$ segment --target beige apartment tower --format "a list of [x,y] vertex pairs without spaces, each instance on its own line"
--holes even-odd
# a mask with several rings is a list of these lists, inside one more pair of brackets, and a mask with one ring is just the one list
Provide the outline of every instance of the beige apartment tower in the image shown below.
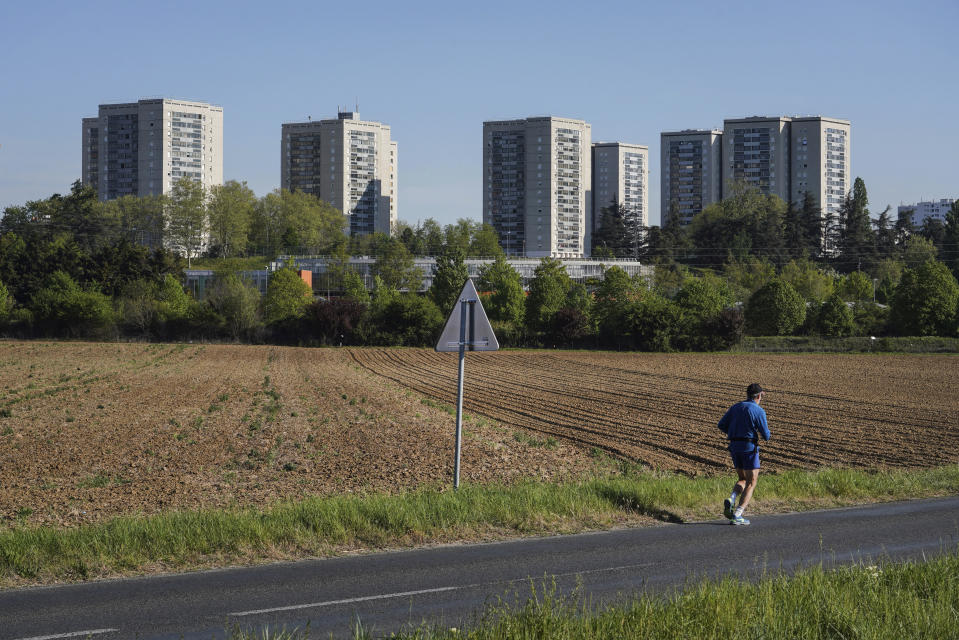
[[647,146],[617,142],[600,142],[592,144],[592,190],[594,231],[598,230],[604,208],[615,203],[623,205],[628,213],[628,224],[640,226],[648,226],[648,184],[649,166]]
[[852,188],[851,173],[851,129],[849,121],[819,116],[791,118],[791,201],[801,204],[807,191],[816,198],[824,216],[837,219],[843,199]]
[[111,200],[125,195],[142,196],[167,194],[176,180],[184,176],[197,180],[206,188],[223,183],[223,107],[201,102],[159,98],[140,100],[134,103],[99,104],[98,117],[82,118],[82,182],[95,188],[101,201]]
[[282,124],[281,137],[281,187],[291,191],[302,191],[316,196],[347,214],[348,234],[361,235],[376,232],[391,233],[397,219],[397,143],[391,140],[391,127],[377,122],[361,121],[359,112],[339,112],[337,119]]
[[661,133],[661,224],[665,227],[672,208],[677,211],[681,225],[688,225],[693,217],[709,205],[720,200],[722,196],[722,130],[690,130]]
[[724,120],[723,141],[723,198],[728,197],[738,182],[759,189],[764,195],[776,195],[788,203],[791,197],[790,180],[790,117],[756,117]]
[[591,126],[582,120],[551,117],[534,117],[525,119],[483,122],[483,222],[491,225],[497,232],[501,246],[509,256],[580,258],[589,256],[592,231]]

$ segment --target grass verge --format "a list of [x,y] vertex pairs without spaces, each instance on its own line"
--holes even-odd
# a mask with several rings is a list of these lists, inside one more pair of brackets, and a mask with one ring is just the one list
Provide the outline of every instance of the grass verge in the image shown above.
[[[457,491],[427,489],[395,495],[377,494],[315,498],[277,505],[265,511],[246,509],[175,512],[149,516],[118,517],[104,523],[73,528],[19,526],[0,532],[0,586],[8,586],[158,571],[187,570],[204,567],[335,554],[358,549],[383,549],[437,542],[570,532],[657,521],[675,522],[720,516],[718,506],[731,487],[731,477],[692,478],[626,468],[619,475],[555,484],[531,481],[509,486],[468,484]],[[959,464],[945,467],[911,471],[870,471],[843,469],[787,472],[762,476],[750,511],[754,514],[953,494],[959,491]]]
[[[568,640],[639,638],[722,638],[807,639],[830,638],[882,639],[893,638],[957,638],[959,625],[959,554],[954,552],[925,562],[862,565],[829,570],[814,567],[791,576],[780,574],[767,576],[755,583],[729,578],[719,581],[704,581],[664,597],[646,595],[596,611],[585,598],[559,596],[552,587],[533,592],[519,611],[504,605],[491,607],[474,629],[422,628],[390,637],[408,640],[516,640],[532,638],[562,638]],[[354,639],[372,638],[369,634],[354,630]],[[288,638],[307,638],[308,634],[289,633]]]

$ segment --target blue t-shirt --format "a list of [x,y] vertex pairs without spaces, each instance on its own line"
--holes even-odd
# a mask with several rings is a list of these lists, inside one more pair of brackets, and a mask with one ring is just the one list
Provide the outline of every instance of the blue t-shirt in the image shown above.
[[[771,435],[767,424],[766,414],[763,408],[754,401],[746,400],[733,405],[724,415],[718,424],[719,429],[727,434],[728,439],[738,438],[757,439],[761,437],[768,442]],[[751,442],[730,440],[728,449],[732,452],[747,452],[755,449],[756,445]]]

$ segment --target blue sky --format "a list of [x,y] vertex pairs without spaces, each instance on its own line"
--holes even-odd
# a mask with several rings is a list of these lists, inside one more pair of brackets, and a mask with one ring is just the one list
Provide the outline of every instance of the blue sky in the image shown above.
[[280,125],[285,122],[334,117],[337,108],[358,101],[362,118],[388,123],[399,146],[399,218],[413,224],[430,216],[445,224],[462,217],[481,220],[482,121],[550,114],[587,120],[595,140],[628,142],[650,146],[650,223],[659,224],[659,133],[664,130],[721,127],[724,118],[758,115],[822,114],[852,120],[852,174],[864,178],[874,215],[888,205],[959,196],[959,50],[958,1],[758,3],[679,2],[405,2],[54,2],[3,2],[0,19],[4,53],[0,62],[0,207],[63,193],[80,174],[81,117],[96,115],[99,103],[134,101],[146,97],[173,97],[209,101],[224,107],[224,178],[246,181],[260,196],[279,186]]

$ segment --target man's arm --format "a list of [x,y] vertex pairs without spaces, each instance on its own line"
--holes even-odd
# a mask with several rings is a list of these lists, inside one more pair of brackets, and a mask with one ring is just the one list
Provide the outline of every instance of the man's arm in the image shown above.
[[759,425],[761,430],[761,434],[765,441],[769,440],[771,436],[766,416],[764,411],[761,415],[761,419]]
[[729,417],[730,413],[728,409],[724,416],[719,420],[718,427],[723,433],[728,435],[729,423],[730,422]]

